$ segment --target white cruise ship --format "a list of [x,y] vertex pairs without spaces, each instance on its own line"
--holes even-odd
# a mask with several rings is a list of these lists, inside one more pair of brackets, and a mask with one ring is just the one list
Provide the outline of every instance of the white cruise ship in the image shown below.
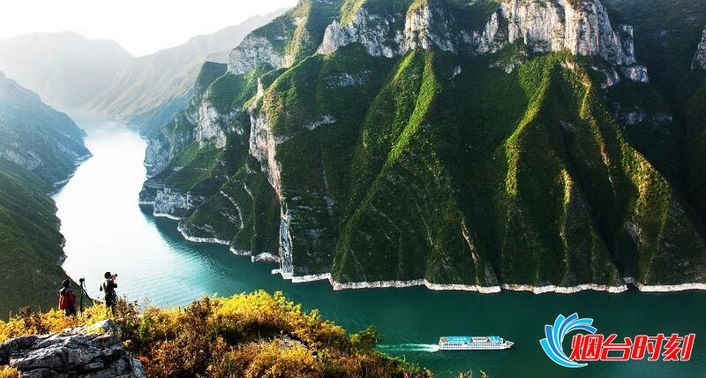
[[502,350],[511,348],[514,344],[514,343],[497,336],[478,337],[466,336],[446,336],[439,339],[439,350],[445,351],[486,350]]

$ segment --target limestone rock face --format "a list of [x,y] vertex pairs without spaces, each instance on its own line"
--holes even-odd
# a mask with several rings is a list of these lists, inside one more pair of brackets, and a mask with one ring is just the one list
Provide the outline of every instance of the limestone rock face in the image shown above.
[[271,42],[266,38],[250,34],[237,48],[230,53],[228,67],[229,72],[236,74],[244,74],[256,68],[257,66],[265,63],[277,68],[281,67],[284,61],[284,57],[275,50]]
[[0,345],[0,365],[8,365],[18,370],[21,377],[89,377],[94,378],[105,377],[140,378],[145,377],[141,363],[127,352],[114,332],[115,326],[108,321],[103,333],[92,333],[93,329],[81,328],[63,333],[38,336],[28,336],[11,339]]
[[216,148],[221,149],[226,146],[226,137],[223,124],[226,123],[225,119],[228,116],[220,114],[213,104],[207,100],[203,100],[194,114],[186,114],[191,116],[190,120],[198,126],[194,130],[194,138],[202,148],[208,143],[212,143]]
[[496,53],[509,44],[519,42],[535,53],[545,53],[567,50],[576,55],[587,56],[599,56],[612,65],[625,67],[624,72],[627,79],[643,82],[648,81],[646,67],[635,65],[633,26],[624,25],[614,28],[602,3],[598,0],[586,0],[575,6],[566,0],[544,1],[513,0],[502,3],[497,11],[492,13],[481,30],[470,30],[468,26],[457,20],[437,1],[429,0],[404,14],[382,15],[370,14],[363,5],[344,26],[335,21],[327,27],[318,54],[329,54],[345,46],[355,43],[361,43],[371,55],[391,57],[401,55],[412,49],[428,49],[434,47],[453,53],[488,54]]
[[161,190],[157,191],[154,201],[154,213],[157,215],[163,215],[176,218],[180,218],[187,214],[189,210],[194,208],[204,201],[199,196],[195,196],[190,193],[184,193],[168,188],[164,188]]
[[706,70],[706,26],[703,31],[701,41],[698,46],[697,51],[693,59],[692,64],[692,70]]
[[390,15],[384,16],[370,15],[365,8],[362,8],[356,12],[352,20],[345,25],[341,25],[338,21],[334,20],[326,29],[323,41],[318,50],[319,54],[329,54],[334,52],[340,48],[355,43],[359,43],[363,45],[371,56],[384,56],[390,58],[404,53],[401,48],[404,38],[400,30],[396,30],[395,25],[404,16],[400,15]]

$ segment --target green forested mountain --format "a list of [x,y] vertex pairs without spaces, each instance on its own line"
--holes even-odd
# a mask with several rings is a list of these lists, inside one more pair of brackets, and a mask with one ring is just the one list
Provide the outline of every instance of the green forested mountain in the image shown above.
[[42,102],[38,95],[24,88],[0,72],[0,158],[11,161],[35,173],[49,184],[60,183],[68,178],[75,169],[76,163],[89,157],[90,153],[83,144],[85,133],[65,114],[57,111]]
[[64,257],[62,248],[64,243],[63,237],[59,232],[59,219],[55,216],[56,210],[53,200],[45,194],[53,188],[34,174],[4,159],[0,159],[0,225],[0,289],[4,293],[0,298],[0,318],[5,319],[9,312],[16,312],[21,306],[32,305],[35,309],[37,305],[47,309],[51,306],[56,306],[57,295],[61,282],[66,276],[60,265]]
[[654,101],[674,115],[674,126],[666,130],[649,127],[643,124],[635,125],[632,131],[642,152],[654,161],[657,166],[673,179],[674,184],[679,186],[701,214],[706,214],[706,201],[702,193],[706,183],[706,104],[706,46],[706,6],[701,2],[676,0],[662,1],[610,0],[606,3],[614,16],[636,26],[636,51],[649,66],[653,87],[651,94],[638,99],[640,107],[648,109],[655,108]]
[[66,275],[60,267],[64,257],[63,250],[64,238],[59,232],[59,223],[54,202],[47,194],[55,190],[57,182],[65,181],[73,172],[77,163],[91,155],[83,144],[83,131],[67,116],[42,103],[37,95],[0,74],[0,289],[3,294],[0,298],[0,318],[6,318],[9,312],[18,310],[20,306],[30,305],[43,307],[56,306],[58,288]]
[[[188,109],[169,124],[150,133],[146,162],[151,176],[142,193],[141,203],[154,205],[155,214],[181,218],[180,230],[191,239],[229,244],[233,251],[281,261],[281,274],[296,281],[329,278],[338,288],[422,283],[491,290],[529,285],[622,287],[630,276],[640,285],[706,284],[705,210],[697,189],[704,165],[697,136],[704,124],[703,72],[691,67],[701,34],[699,28],[679,26],[662,38],[680,52],[677,75],[687,75],[689,86],[672,85],[646,31],[656,24],[632,8],[639,2],[584,0],[485,0],[470,2],[451,0],[302,0],[295,9],[250,34],[231,54],[227,67],[204,66]],[[692,3],[681,14],[703,28],[705,5]]]

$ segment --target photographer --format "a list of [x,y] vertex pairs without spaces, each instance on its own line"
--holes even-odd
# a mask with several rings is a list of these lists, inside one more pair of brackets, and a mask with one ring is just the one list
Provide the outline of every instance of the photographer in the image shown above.
[[100,290],[104,292],[106,307],[110,309],[113,314],[115,313],[115,306],[117,302],[117,295],[115,290],[118,286],[116,282],[117,274],[113,275],[109,272],[104,273],[105,281],[100,285]]

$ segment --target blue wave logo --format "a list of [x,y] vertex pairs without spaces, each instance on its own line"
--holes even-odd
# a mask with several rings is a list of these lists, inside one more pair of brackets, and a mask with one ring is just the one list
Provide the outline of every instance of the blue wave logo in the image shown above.
[[578,314],[575,313],[566,318],[563,314],[558,315],[553,325],[545,325],[545,338],[538,340],[544,351],[551,360],[561,366],[569,368],[581,368],[588,365],[585,363],[578,363],[571,360],[564,352],[562,347],[565,336],[571,332],[579,330],[594,334],[598,330],[592,326],[594,320],[590,318],[579,318]]

